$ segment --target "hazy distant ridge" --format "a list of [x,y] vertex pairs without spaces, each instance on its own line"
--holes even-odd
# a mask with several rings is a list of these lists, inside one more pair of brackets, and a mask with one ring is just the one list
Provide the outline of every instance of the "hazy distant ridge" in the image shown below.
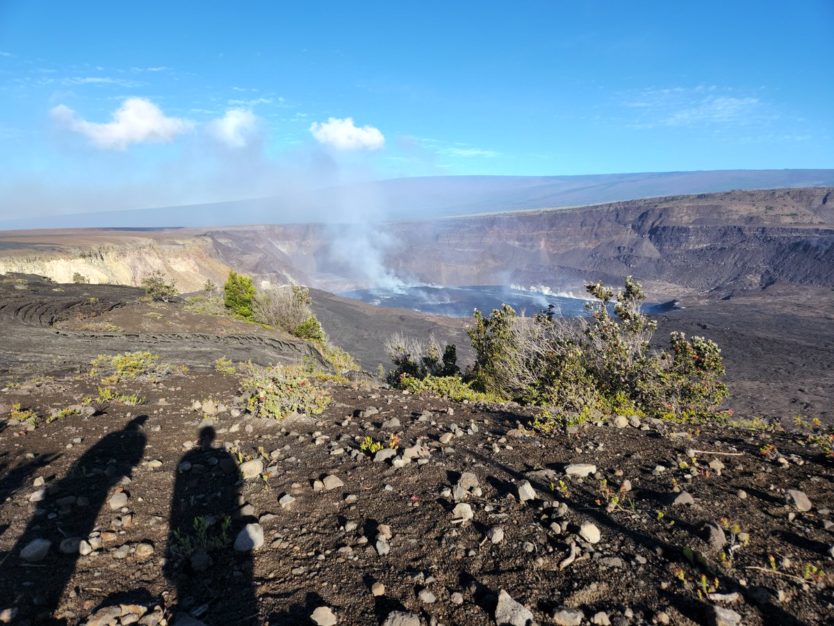
[[273,197],[206,204],[18,219],[0,223],[0,228],[151,227],[175,226],[192,227],[233,225],[360,221],[369,219],[406,220],[514,210],[577,206],[661,196],[710,193],[734,190],[834,186],[834,169],[811,170],[738,170],[534,177],[494,176],[460,176],[405,178],[316,190],[302,197],[294,194],[292,198]]

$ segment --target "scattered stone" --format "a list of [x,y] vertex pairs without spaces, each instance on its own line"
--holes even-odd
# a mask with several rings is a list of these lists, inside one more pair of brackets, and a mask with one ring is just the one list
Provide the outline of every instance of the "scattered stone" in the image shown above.
[[517,486],[519,501],[523,503],[524,502],[532,500],[536,500],[538,496],[536,492],[528,480],[524,480]]
[[372,584],[371,588],[371,592],[374,597],[379,597],[385,595],[385,585],[382,583],[377,581]]
[[574,464],[570,464],[565,467],[565,474],[569,476],[586,477],[591,474],[596,473],[597,469],[596,465],[584,463],[576,463]]
[[432,604],[436,602],[436,597],[429,589],[424,589],[419,592],[418,597],[421,602],[425,604]]
[[585,522],[580,526],[579,534],[583,539],[589,543],[594,544],[598,543],[601,539],[601,532],[597,526],[589,522]]
[[709,545],[712,551],[717,552],[723,549],[727,542],[725,533],[721,526],[713,522],[707,522],[702,526],[701,533],[702,537]]
[[10,608],[6,608],[0,611],[0,623],[7,624],[13,622],[17,615],[18,610],[15,606]]
[[442,434],[439,438],[439,442],[444,445],[450,443],[454,437],[453,433],[449,432],[447,432]]
[[729,593],[711,593],[707,596],[710,601],[714,602],[718,602],[734,604],[742,601],[742,596],[737,592],[733,592]]
[[455,502],[459,502],[464,501],[469,498],[470,492],[465,489],[459,485],[455,485],[451,492],[452,497]]
[[694,498],[687,491],[683,491],[676,495],[672,501],[672,505],[675,506],[694,505]]
[[285,509],[290,507],[295,501],[295,498],[291,495],[287,493],[281,496],[278,501],[280,506]]
[[120,546],[114,550],[111,554],[114,559],[122,560],[127,558],[130,553],[130,545],[125,544]]
[[463,595],[459,592],[455,592],[451,594],[450,598],[450,602],[455,605],[462,605],[464,601]]
[[263,461],[259,458],[244,462],[240,466],[240,472],[244,479],[249,480],[259,477],[264,471]]
[[135,551],[135,556],[141,560],[145,560],[149,558],[153,555],[155,550],[153,545],[146,542],[142,542],[137,545]]
[[474,516],[473,510],[469,504],[465,503],[461,503],[456,505],[452,511],[453,520],[457,521],[464,522],[471,520]]
[[59,551],[63,554],[72,555],[80,553],[80,547],[83,540],[79,537],[69,537],[62,540],[59,545]]
[[711,469],[716,472],[717,475],[720,476],[722,471],[725,467],[724,463],[718,459],[713,459],[707,464]]
[[385,420],[382,424],[382,428],[388,430],[392,430],[400,428],[401,424],[399,419],[395,417]]
[[311,620],[319,626],[335,626],[337,623],[337,619],[330,607],[322,606],[314,610],[311,615]]
[[494,544],[498,544],[502,542],[504,538],[504,529],[500,526],[493,526],[488,530],[487,534],[487,538]]
[[382,625],[383,626],[422,626],[422,622],[418,614],[400,611],[394,611],[389,613]]
[[325,492],[327,491],[343,487],[344,485],[343,481],[334,475],[328,475],[322,480]]
[[397,450],[393,448],[386,448],[381,450],[376,453],[373,460],[378,463],[384,462],[397,456]]
[[619,415],[614,418],[613,423],[614,426],[619,429],[625,429],[629,424],[629,419],[625,416]]
[[48,553],[51,546],[51,541],[41,538],[36,538],[27,544],[20,552],[20,558],[28,562],[38,562],[44,559]]
[[235,552],[248,552],[257,550],[264,545],[264,535],[263,528],[258,524],[253,523],[247,525],[240,531],[235,540],[234,545]]
[[579,626],[584,618],[584,614],[581,610],[571,609],[562,609],[554,612],[553,617],[554,623],[558,626]]
[[597,626],[610,626],[611,624],[610,618],[606,612],[600,611],[595,614],[591,619],[591,623]]
[[743,500],[747,499],[748,495],[746,491],[742,489],[739,489],[736,494],[738,498]]
[[806,512],[812,510],[812,504],[809,498],[803,491],[797,490],[788,490],[787,494],[790,502],[799,512]]
[[390,551],[390,546],[389,542],[387,538],[383,536],[378,536],[375,544],[376,550],[379,556],[383,556],[387,555]]
[[712,616],[714,626],[739,626],[741,623],[741,615],[732,610],[717,606],[712,606],[713,615]]
[[479,481],[477,477],[474,473],[468,472],[463,472],[458,480],[457,485],[461,488],[468,491],[473,489],[479,486]]
[[129,498],[127,493],[122,491],[111,496],[108,502],[111,510],[115,511],[127,506],[128,500]]
[[44,500],[46,496],[46,488],[40,488],[30,494],[28,501],[31,503],[35,503],[40,502]]
[[495,620],[498,626],[528,626],[534,621],[534,617],[531,611],[516,601],[502,588],[499,593],[497,604],[495,611]]

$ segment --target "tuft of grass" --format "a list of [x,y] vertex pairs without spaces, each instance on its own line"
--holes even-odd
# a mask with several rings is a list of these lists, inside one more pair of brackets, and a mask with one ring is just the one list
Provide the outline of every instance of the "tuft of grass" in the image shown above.
[[12,405],[10,412],[10,418],[15,421],[28,423],[34,426],[37,421],[37,413],[30,409],[23,409],[20,402],[17,402]]
[[459,402],[464,401],[495,404],[504,402],[501,397],[493,393],[479,392],[472,388],[471,383],[466,382],[458,376],[437,376],[429,375],[424,378],[416,378],[403,373],[399,378],[401,387],[413,393],[421,394],[426,393]]
[[236,368],[231,360],[225,357],[220,357],[215,361],[214,366],[216,371],[220,373],[233,375],[237,372]]
[[247,409],[252,415],[280,420],[296,414],[304,414],[317,415],[323,413],[332,401],[330,394],[315,384],[302,368],[295,366],[276,366],[265,368],[248,363],[245,368],[246,374],[240,384],[246,397]]

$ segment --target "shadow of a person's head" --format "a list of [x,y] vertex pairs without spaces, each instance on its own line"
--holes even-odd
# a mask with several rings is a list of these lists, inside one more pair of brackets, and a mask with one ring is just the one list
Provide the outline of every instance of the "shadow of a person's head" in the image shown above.
[[199,433],[199,447],[203,450],[207,450],[211,448],[216,436],[216,430],[211,426],[204,426]]

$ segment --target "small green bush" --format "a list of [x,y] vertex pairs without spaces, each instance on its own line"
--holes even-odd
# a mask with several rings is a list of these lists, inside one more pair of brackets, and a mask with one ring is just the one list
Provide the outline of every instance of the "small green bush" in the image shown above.
[[89,284],[89,279],[85,275],[78,272],[74,272],[72,277],[73,283],[78,284]]
[[224,306],[234,314],[246,320],[254,320],[253,305],[256,293],[251,277],[231,271],[224,286]]
[[217,372],[227,374],[235,374],[237,370],[231,360],[225,357],[221,357],[216,360],[214,365]]
[[143,279],[141,283],[145,290],[147,296],[154,301],[170,302],[179,294],[173,281],[167,281],[165,275],[158,271],[155,271]]
[[324,390],[318,387],[299,367],[277,366],[266,368],[248,364],[246,368],[246,375],[241,382],[242,389],[246,398],[247,409],[252,415],[280,420],[295,414],[317,415],[323,413],[332,401],[331,396]]
[[90,375],[95,376],[103,375],[113,382],[124,379],[132,379],[155,371],[158,367],[159,355],[145,351],[143,352],[130,352],[114,355],[99,355],[91,361]]
[[413,393],[420,394],[426,393],[459,402],[465,400],[472,402],[489,403],[500,403],[504,399],[494,394],[481,392],[472,388],[471,384],[466,382],[459,376],[438,376],[428,375],[423,378],[415,378],[404,373],[400,378],[400,386]]
[[650,350],[650,341],[657,325],[642,312],[643,292],[639,284],[627,276],[623,290],[618,292],[599,283],[587,285],[587,291],[595,299],[587,305],[591,315],[586,319],[566,321],[555,318],[551,308],[531,318],[518,316],[507,304],[487,315],[477,311],[468,332],[475,354],[474,366],[461,377],[456,369],[446,368],[446,354],[441,364],[439,346],[426,348],[414,340],[389,340],[388,351],[396,367],[388,382],[416,392],[426,391],[454,399],[512,400],[541,408],[534,425],[542,430],[621,414],[657,417],[685,422],[726,419],[719,407],[729,392],[722,381],[725,371],[719,346],[710,340],[672,332],[670,339],[671,350]]
[[311,316],[297,326],[291,331],[293,335],[300,338],[318,343],[322,343],[326,342],[327,338],[321,325],[317,318],[311,315]]
[[327,362],[335,371],[337,375],[342,375],[351,372],[356,372],[361,370],[360,366],[350,354],[341,348],[330,343],[326,343],[320,346],[322,354]]

